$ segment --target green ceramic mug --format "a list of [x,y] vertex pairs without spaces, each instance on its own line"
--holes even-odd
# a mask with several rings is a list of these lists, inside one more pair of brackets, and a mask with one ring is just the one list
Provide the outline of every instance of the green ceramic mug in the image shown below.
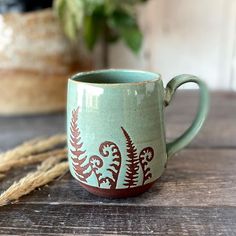
[[[128,70],[115,70],[111,69],[81,73],[79,73],[69,79],[68,86],[67,115],[68,153],[69,164],[71,173],[85,189],[94,194],[107,197],[125,197],[137,195],[149,189],[152,185],[162,174],[169,158],[175,153],[187,145],[195,136],[199,131],[207,115],[209,103],[208,92],[207,88],[204,82],[200,80],[195,76],[189,75],[181,75],[174,78],[169,82],[166,88],[163,87],[163,83],[159,74],[148,72]],[[171,143],[166,143],[165,132],[164,109],[170,102],[177,88],[186,82],[194,82],[200,87],[200,103],[197,115],[193,123],[185,133]]]

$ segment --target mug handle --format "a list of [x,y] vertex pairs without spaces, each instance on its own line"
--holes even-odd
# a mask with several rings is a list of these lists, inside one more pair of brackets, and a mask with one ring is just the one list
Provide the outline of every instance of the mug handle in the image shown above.
[[166,149],[167,147],[167,159],[168,159],[174,154],[182,149],[187,145],[190,143],[200,130],[207,116],[209,108],[209,95],[207,87],[205,83],[197,77],[192,75],[185,74],[174,77],[168,84],[167,84],[165,92],[165,97],[164,102],[165,106],[168,106],[172,99],[174,94],[178,87],[179,87],[183,84],[190,82],[196,83],[199,87],[200,91],[200,100],[197,114],[193,122],[189,128],[179,137],[173,141],[167,144]]

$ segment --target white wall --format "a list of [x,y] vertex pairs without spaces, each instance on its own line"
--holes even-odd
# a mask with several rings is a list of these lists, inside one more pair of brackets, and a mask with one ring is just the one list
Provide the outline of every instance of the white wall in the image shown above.
[[211,89],[219,89],[236,90],[236,0],[203,0],[199,1],[191,0],[149,0],[145,7],[140,8],[140,21],[145,37],[143,47],[139,55],[135,57],[122,43],[112,46],[110,50],[110,67],[117,68],[124,68],[143,69],[161,73],[165,82],[169,81],[174,76],[183,73],[191,73],[200,77],[206,81]]

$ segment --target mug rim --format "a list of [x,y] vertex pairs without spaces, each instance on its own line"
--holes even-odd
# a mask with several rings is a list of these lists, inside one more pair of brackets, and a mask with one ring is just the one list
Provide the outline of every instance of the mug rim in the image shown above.
[[[109,69],[94,70],[83,72],[79,72],[73,75],[69,78],[69,82],[74,82],[74,83],[90,85],[103,86],[116,86],[135,85],[141,85],[146,84],[152,82],[156,82],[161,80],[161,76],[160,73],[156,73],[142,70],[124,69],[114,69],[113,68]],[[82,77],[86,76],[99,74],[106,73],[110,73],[112,72],[133,73],[144,74],[148,75],[154,78],[135,82],[124,82],[106,83],[104,82],[100,83],[76,80],[79,78],[77,77]]]

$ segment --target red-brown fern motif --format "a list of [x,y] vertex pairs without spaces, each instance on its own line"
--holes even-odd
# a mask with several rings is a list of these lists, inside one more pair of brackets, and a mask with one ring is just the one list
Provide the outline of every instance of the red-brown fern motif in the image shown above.
[[137,148],[136,148],[127,131],[122,127],[121,128],[126,139],[126,143],[127,159],[127,165],[126,163],[127,168],[124,182],[125,181],[124,185],[128,187],[129,188],[136,186],[138,181],[139,160],[139,158],[137,152]]
[[119,149],[117,145],[114,143],[110,141],[105,141],[100,145],[99,150],[100,154],[104,157],[111,157],[111,164],[108,166],[110,167],[105,170],[109,171],[112,175],[112,177],[106,177],[101,180],[101,181],[105,182],[108,181],[110,186],[110,189],[115,189],[116,187],[119,174],[121,165],[121,154]]
[[78,126],[78,122],[79,106],[78,108],[73,110],[72,113],[72,118],[70,124],[70,143],[74,149],[70,149],[71,154],[75,157],[72,157],[73,165],[76,175],[80,181],[87,182],[87,178],[91,175],[91,170],[89,173],[88,170],[89,166],[90,168],[90,163],[85,163],[87,156],[82,156],[85,154],[86,150],[82,150],[83,142],[81,142],[81,134]]
[[98,184],[99,188],[102,182],[103,184],[103,180],[101,178],[102,174],[100,173],[98,173],[98,169],[102,167],[103,166],[103,162],[101,158],[98,156],[94,155],[90,157],[89,162],[91,168],[91,172],[95,172],[94,173],[97,179]]
[[[76,175],[80,181],[87,183],[87,179],[94,173],[96,177],[99,188],[104,183],[109,184],[109,189],[116,189],[121,166],[121,159],[122,161],[121,153],[118,146],[114,142],[106,141],[100,144],[99,148],[99,152],[101,156],[92,155],[87,162],[86,150],[83,149],[83,143],[81,140],[81,133],[78,124],[79,108],[72,110],[72,116],[70,124],[70,143],[72,148],[69,149],[71,155],[73,167]],[[121,126],[123,133],[126,140],[126,149],[127,155],[126,172],[125,177],[124,184],[127,188],[131,188],[137,186],[139,177],[139,170],[143,171],[143,179],[142,184],[144,185],[148,179],[152,178],[152,175],[150,167],[148,167],[148,163],[153,159],[154,155],[154,151],[152,147],[147,147],[142,150],[138,157],[137,149],[130,136],[126,130]],[[105,165],[102,158],[108,158]],[[107,166],[105,174],[104,170],[104,166]]]
[[151,178],[152,178],[151,170],[148,166],[148,162],[149,162],[153,159],[154,155],[154,151],[152,147],[147,147],[143,149],[140,153],[139,158],[140,162],[143,172],[143,180],[142,184],[144,185],[147,180]]
[[101,156],[106,158],[109,157],[111,158],[109,168],[105,169],[111,173],[111,177],[106,176],[106,177],[101,178],[103,173],[99,173],[97,170],[103,166],[103,162],[101,158],[101,157],[95,155],[90,157],[90,164],[91,168],[95,175],[97,179],[98,184],[99,188],[102,183],[107,183],[108,181],[110,189],[116,189],[117,182],[121,165],[121,154],[117,145],[114,143],[110,141],[105,141],[100,145],[99,150]]

